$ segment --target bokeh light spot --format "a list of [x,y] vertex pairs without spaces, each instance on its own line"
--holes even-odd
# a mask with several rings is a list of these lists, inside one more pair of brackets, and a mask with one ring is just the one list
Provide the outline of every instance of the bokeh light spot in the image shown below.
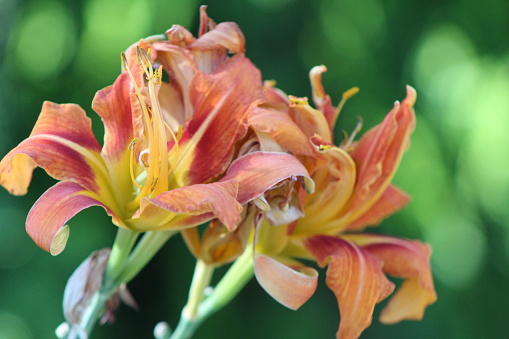
[[351,58],[363,58],[370,54],[370,50],[375,42],[382,39],[385,34],[385,18],[383,9],[378,2],[371,0],[360,0],[355,2],[341,1],[323,1],[321,11],[321,22],[325,35],[328,39],[332,47],[341,55]]
[[435,277],[445,284],[452,288],[460,289],[469,287],[477,278],[485,259],[487,247],[486,239],[483,233],[467,219],[456,215],[436,221],[435,227],[429,228],[426,233],[426,240],[432,244],[433,253],[432,258],[432,266]]
[[33,334],[31,333],[30,329],[25,321],[17,315],[13,313],[4,311],[0,311],[0,339],[29,339],[34,338]]
[[0,230],[0,237],[1,241],[0,252],[0,269],[9,270],[18,269],[27,263],[34,254],[37,246],[25,246],[32,241],[26,233],[24,228],[26,216],[26,212],[22,212],[20,209],[12,207],[0,207],[0,214],[4,221]]
[[44,1],[35,3],[27,9],[26,14],[22,17],[9,42],[9,48],[12,52],[12,55],[8,56],[8,63],[13,64],[12,69],[16,69],[23,76],[33,81],[37,81],[47,79],[58,75],[69,63],[72,59],[75,49],[76,28],[67,9],[61,3],[53,1]]

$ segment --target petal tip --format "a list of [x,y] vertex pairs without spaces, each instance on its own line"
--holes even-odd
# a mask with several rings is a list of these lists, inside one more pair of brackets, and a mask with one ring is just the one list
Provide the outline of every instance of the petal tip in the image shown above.
[[70,232],[70,229],[68,225],[63,225],[57,232],[53,238],[53,239],[50,246],[50,254],[54,256],[58,255],[59,254],[64,250],[68,240]]

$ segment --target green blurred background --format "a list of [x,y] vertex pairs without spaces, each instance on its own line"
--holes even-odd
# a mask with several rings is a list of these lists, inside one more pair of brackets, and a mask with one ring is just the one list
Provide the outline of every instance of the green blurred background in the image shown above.
[[[325,64],[329,71],[323,76],[326,89],[337,103],[342,91],[357,85],[362,91],[348,102],[339,120],[340,129],[353,130],[358,114],[364,118],[364,130],[379,122],[397,99],[404,99],[406,83],[417,88],[417,128],[395,181],[414,197],[407,209],[385,221],[379,230],[388,234],[422,239],[433,246],[432,263],[439,300],[427,310],[423,322],[405,322],[391,326],[380,325],[376,317],[382,307],[378,306],[373,324],[361,338],[509,338],[509,231],[509,56],[509,2],[505,0],[406,1],[402,0],[220,0],[207,2],[209,14],[216,22],[234,21],[239,24],[247,39],[247,54],[262,71],[264,79],[275,79],[288,94],[310,96],[308,72],[313,65]],[[0,0],[0,157],[29,135],[44,100],[79,103],[94,120],[94,129],[101,140],[102,126],[90,107],[94,92],[112,83],[120,70],[119,53],[139,38],[163,32],[177,23],[197,32],[199,1],[107,0]],[[116,231],[101,208],[86,209],[70,222],[72,229],[67,249],[56,258],[39,249],[24,231],[24,220],[32,204],[54,182],[37,169],[28,195],[21,197],[10,196],[3,188],[0,193],[0,339],[54,338],[53,331],[63,319],[61,308],[62,293],[68,276],[91,251],[111,245]],[[196,338],[333,338],[340,320],[334,295],[325,287],[323,270],[318,292],[298,311],[289,311],[275,302],[253,281],[230,305],[207,321],[196,334]],[[129,286],[140,306],[140,313],[122,306],[116,324],[96,328],[93,338],[150,338],[153,326],[163,319],[175,325],[185,302],[194,264],[180,238],[174,238]]]

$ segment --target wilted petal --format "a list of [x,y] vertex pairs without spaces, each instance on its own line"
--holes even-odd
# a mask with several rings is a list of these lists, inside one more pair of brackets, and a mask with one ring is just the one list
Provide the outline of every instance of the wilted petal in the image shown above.
[[431,252],[429,245],[416,241],[371,234],[358,234],[360,235],[347,236],[384,262],[383,271],[393,276],[406,279],[381,313],[380,320],[385,323],[395,323],[405,319],[414,320],[418,320],[422,319],[426,307],[434,302],[437,298],[433,282],[429,260]]
[[58,183],[46,191],[36,202],[33,206],[28,215],[26,223],[26,230],[38,246],[54,255],[60,254],[65,247],[66,238],[61,241],[58,236],[67,221],[80,211],[91,206],[103,206],[111,216],[112,212],[101,202],[94,198],[92,193],[84,189],[80,186],[74,183],[62,181]]
[[314,269],[307,267],[303,267],[299,270],[294,269],[287,266],[274,259],[262,254],[254,253],[254,269],[256,278],[265,291],[280,303],[285,306],[293,310],[297,309],[301,306],[312,296],[316,289],[318,273]]
[[229,168],[227,174],[221,181],[235,179],[239,184],[239,191],[237,197],[238,201],[243,204],[256,198],[265,192],[265,191],[283,180],[296,176],[303,176],[307,192],[314,192],[314,184],[303,165],[294,157],[288,154],[282,153],[276,153],[254,152],[246,155],[234,161]]
[[336,296],[340,312],[340,324],[337,338],[348,339],[358,338],[364,329],[371,324],[374,306],[393,292],[394,286],[385,276],[382,271],[382,262],[372,254],[350,242],[339,238],[328,236],[316,236],[304,240],[304,244],[322,267],[328,264],[326,283]]
[[92,191],[98,191],[99,187],[96,176],[105,173],[104,166],[99,153],[101,149],[92,132],[90,119],[86,117],[85,113],[78,105],[70,104],[59,105],[51,102],[45,102],[35,126],[29,138],[25,140],[7,154],[0,163],[0,184],[14,194],[25,194],[30,181],[33,169],[37,166],[42,167],[49,175],[58,180],[68,180],[73,181]]
[[407,97],[402,103],[396,102],[393,109],[387,115],[383,122],[364,134],[351,154],[358,167],[358,179],[355,190],[354,198],[349,207],[348,219],[347,223],[353,221],[367,211],[381,196],[389,185],[395,173],[404,152],[409,145],[409,137],[415,126],[415,116],[412,108],[416,99],[416,91],[411,87],[407,85]]
[[238,185],[235,180],[207,184],[200,184],[179,188],[162,193],[151,199],[143,198],[141,202],[139,211],[135,213],[132,220],[129,224],[134,228],[142,230],[184,228],[198,225],[214,218],[217,218],[232,231],[240,220],[240,214],[243,206],[236,201]]
[[79,265],[70,277],[67,283],[64,291],[63,306],[63,310],[65,318],[68,322],[74,326],[79,327],[81,323],[83,316],[90,304],[94,295],[102,286],[103,277],[106,266],[111,250],[107,248],[102,250],[93,252],[88,258]]
[[347,230],[359,230],[364,228],[367,226],[377,225],[385,218],[396,212],[405,206],[410,200],[410,196],[393,185],[389,185],[389,186],[375,204],[363,215],[352,223],[348,224]]

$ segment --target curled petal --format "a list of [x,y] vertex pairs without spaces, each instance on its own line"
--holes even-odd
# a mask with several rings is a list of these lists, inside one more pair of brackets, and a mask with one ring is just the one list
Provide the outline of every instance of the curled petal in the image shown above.
[[194,49],[205,50],[219,49],[222,48],[226,49],[232,53],[243,53],[245,50],[245,39],[240,29],[236,23],[230,22],[223,22],[214,27],[212,30],[200,36],[190,47]]
[[334,107],[332,105],[330,96],[326,94],[322,82],[322,73],[326,72],[327,68],[323,65],[319,66],[316,66],[312,68],[309,75],[312,88],[313,100],[316,106],[324,115],[326,119],[329,124],[331,131],[334,127],[336,114]]
[[100,172],[105,173],[104,164],[99,153],[101,149],[91,130],[91,120],[86,117],[85,113],[78,105],[70,104],[59,105],[51,102],[45,102],[35,126],[30,136],[8,153],[0,163],[0,184],[14,194],[25,194],[30,181],[33,169],[37,166],[44,168],[49,175],[58,180],[68,180],[73,181],[92,191],[98,191],[99,187],[95,176]]
[[305,267],[299,271],[289,267],[265,255],[255,253],[254,258],[254,269],[257,280],[267,293],[283,305],[293,310],[300,308],[314,293],[316,289],[318,273],[313,268]]
[[355,164],[349,155],[343,150],[337,147],[333,147],[323,151],[323,154],[326,158],[326,162],[317,168],[317,169],[312,175],[317,187],[316,193],[306,196],[305,207],[305,217],[297,222],[294,233],[309,234],[338,233],[344,229],[345,225],[340,217],[345,210],[353,192],[356,180],[356,168]]
[[130,225],[134,228],[142,230],[157,229],[175,229],[189,227],[198,225],[214,218],[218,218],[229,230],[234,230],[240,220],[240,214],[242,210],[242,205],[238,203],[236,199],[238,187],[236,180],[229,180],[224,182],[187,186],[162,193],[151,199],[143,198],[140,205],[140,209],[136,212],[131,221]]
[[36,202],[33,206],[28,215],[26,223],[26,230],[38,246],[54,255],[61,253],[65,247],[68,234],[68,230],[65,225],[67,221],[80,211],[91,206],[103,206],[111,216],[112,213],[103,203],[92,197],[91,193],[75,183],[67,182],[63,181],[58,183],[46,191]]
[[288,154],[282,153],[276,153],[254,152],[246,155],[234,161],[229,168],[227,174],[221,181],[234,179],[238,181],[239,185],[239,190],[237,198],[240,203],[243,204],[256,198],[262,194],[267,190],[283,180],[296,176],[300,176],[304,178],[305,185],[308,192],[314,192],[314,183],[309,176],[307,171],[301,163],[294,157]]
[[309,251],[317,260],[321,266],[328,264],[326,281],[327,285],[334,293],[337,299],[341,318],[339,329],[337,333],[337,338],[348,339],[358,338],[364,329],[371,325],[373,309],[376,304],[387,297],[394,290],[394,285],[385,276],[382,271],[382,262],[368,251],[348,241],[339,238],[328,236],[317,236],[305,239],[304,244]]
[[358,180],[356,185],[354,197],[350,205],[348,213],[348,222],[352,222],[366,212],[381,196],[389,185],[399,165],[402,155],[409,145],[409,138],[415,127],[415,115],[412,108],[416,98],[416,91],[411,87],[407,85],[407,97],[402,103],[396,102],[393,109],[387,115],[383,122],[364,134],[351,154],[358,167]]
[[387,273],[405,280],[396,293],[389,301],[387,305],[382,312],[380,318],[381,322],[389,324],[398,322],[405,319],[414,320],[418,320],[422,319],[426,307],[435,302],[437,296],[434,287],[429,260],[431,251],[429,245],[416,241],[371,234],[347,236],[384,262],[383,270]]

